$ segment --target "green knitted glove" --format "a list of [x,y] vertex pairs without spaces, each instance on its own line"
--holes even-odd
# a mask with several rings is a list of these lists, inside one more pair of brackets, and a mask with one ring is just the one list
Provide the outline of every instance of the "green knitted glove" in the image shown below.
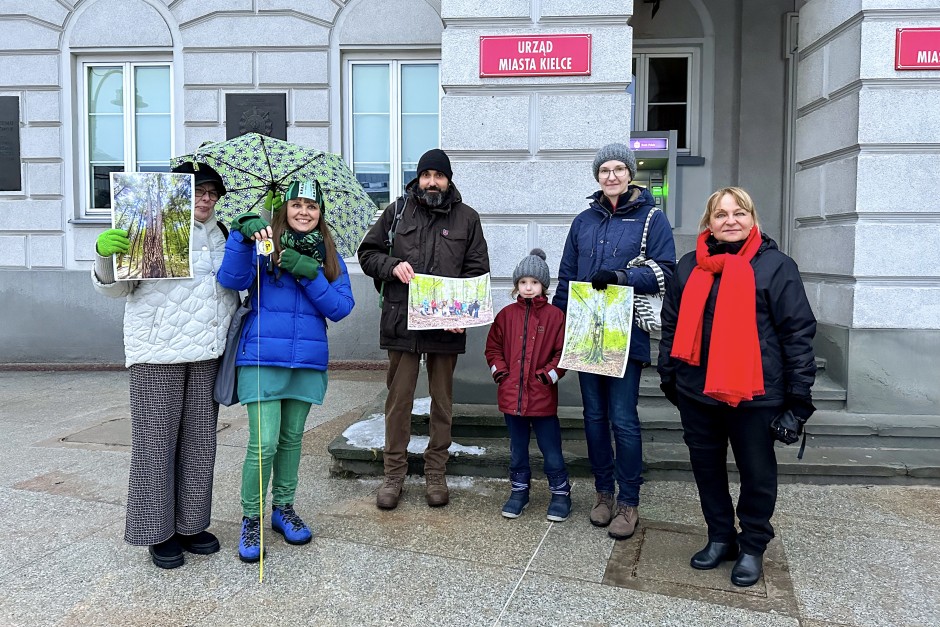
[[287,248],[282,251],[279,263],[280,267],[297,277],[305,277],[312,280],[317,277],[320,264],[312,257],[303,255],[292,249]]
[[231,224],[231,228],[240,232],[246,240],[251,240],[254,234],[265,229],[269,225],[265,220],[256,214],[248,213],[244,213],[235,218]]
[[130,244],[127,231],[120,229],[109,229],[100,234],[96,243],[96,252],[103,257],[111,256],[118,252],[122,253],[126,253],[129,249]]
[[283,196],[280,194],[273,191],[268,191],[263,202],[263,208],[272,214],[276,213],[283,203]]

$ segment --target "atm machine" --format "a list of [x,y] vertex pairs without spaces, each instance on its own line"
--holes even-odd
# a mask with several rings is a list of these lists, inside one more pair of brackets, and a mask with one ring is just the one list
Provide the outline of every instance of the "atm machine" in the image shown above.
[[658,207],[665,213],[673,227],[678,226],[676,211],[678,206],[677,187],[674,183],[676,174],[676,152],[677,130],[668,131],[633,131],[627,144],[635,153],[637,160],[637,172],[633,184],[648,188],[652,194]]

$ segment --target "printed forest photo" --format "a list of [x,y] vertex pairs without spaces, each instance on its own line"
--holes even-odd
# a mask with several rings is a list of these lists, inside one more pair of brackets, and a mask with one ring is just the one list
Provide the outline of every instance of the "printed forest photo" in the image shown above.
[[488,273],[479,277],[471,278],[454,278],[417,274],[409,285],[408,330],[448,329],[481,326],[493,323],[494,315],[491,292],[490,277]]
[[142,172],[127,173],[113,172],[111,176],[112,214],[112,227],[127,230],[130,243],[129,253],[115,255],[115,277],[119,280],[132,280],[166,278],[191,278],[190,239],[193,222],[193,177],[189,174]]
[[559,366],[567,369],[615,377],[622,377],[626,367],[633,322],[633,287],[611,285],[604,290],[594,290],[590,283],[572,281],[569,286],[564,348]]

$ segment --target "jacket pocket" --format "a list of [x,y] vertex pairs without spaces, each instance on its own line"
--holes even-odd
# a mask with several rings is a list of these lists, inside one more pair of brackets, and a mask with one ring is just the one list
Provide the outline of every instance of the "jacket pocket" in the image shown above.
[[457,276],[462,269],[463,262],[467,249],[468,232],[463,229],[443,229],[438,240],[438,253],[432,273]]
[[160,306],[155,309],[148,339],[148,344],[152,345],[157,341],[159,332],[166,309],[166,306]]

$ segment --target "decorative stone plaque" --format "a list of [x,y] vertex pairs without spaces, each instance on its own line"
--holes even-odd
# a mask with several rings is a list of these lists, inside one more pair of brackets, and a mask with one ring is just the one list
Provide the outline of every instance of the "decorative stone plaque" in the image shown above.
[[0,96],[0,191],[22,191],[21,170],[20,135],[19,96]]
[[286,141],[286,94],[278,93],[274,94],[226,94],[226,138],[230,139],[250,132],[254,132]]

